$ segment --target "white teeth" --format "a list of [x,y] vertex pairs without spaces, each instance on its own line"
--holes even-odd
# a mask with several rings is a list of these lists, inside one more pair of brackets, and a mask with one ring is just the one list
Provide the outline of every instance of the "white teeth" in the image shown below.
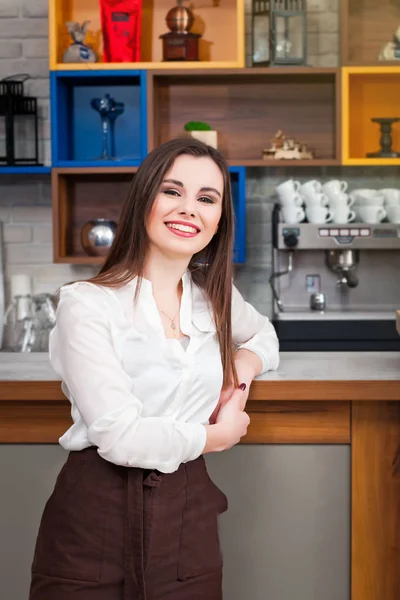
[[171,223],[167,223],[167,226],[171,228],[179,230],[184,232],[193,233],[197,233],[198,231],[197,229],[192,227],[180,224]]

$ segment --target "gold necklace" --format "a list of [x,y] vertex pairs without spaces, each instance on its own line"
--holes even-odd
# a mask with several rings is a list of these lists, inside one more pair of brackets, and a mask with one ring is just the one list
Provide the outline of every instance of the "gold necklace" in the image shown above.
[[172,318],[163,311],[160,308],[159,311],[167,317],[171,322],[171,328],[174,330],[176,330],[177,326],[176,328],[175,322],[174,322],[179,313],[179,308],[175,316]]

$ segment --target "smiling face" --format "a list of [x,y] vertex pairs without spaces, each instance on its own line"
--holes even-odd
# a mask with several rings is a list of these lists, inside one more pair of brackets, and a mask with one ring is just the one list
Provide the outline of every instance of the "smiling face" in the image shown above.
[[170,170],[166,173],[152,207],[147,226],[150,248],[172,258],[190,258],[207,246],[215,234],[221,217],[224,188],[223,176],[219,168],[210,157],[196,157],[184,154],[177,157]]

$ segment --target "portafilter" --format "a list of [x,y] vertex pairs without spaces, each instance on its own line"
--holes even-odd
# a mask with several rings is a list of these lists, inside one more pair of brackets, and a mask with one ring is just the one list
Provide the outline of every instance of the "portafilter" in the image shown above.
[[358,279],[354,272],[359,260],[359,250],[328,250],[326,253],[326,264],[332,271],[339,274],[339,279],[337,283],[340,285],[345,284],[350,288],[358,287]]

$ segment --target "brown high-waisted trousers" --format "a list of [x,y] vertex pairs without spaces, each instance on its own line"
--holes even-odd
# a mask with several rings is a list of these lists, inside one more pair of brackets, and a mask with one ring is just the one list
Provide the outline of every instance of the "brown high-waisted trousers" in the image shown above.
[[54,490],[45,507],[40,527],[33,561],[30,600],[222,600],[222,559],[218,535],[218,515],[227,509],[226,495],[210,480],[203,456],[194,461],[181,465],[176,472],[167,475],[155,470],[119,467],[103,460],[94,447],[78,452],[71,452],[58,477]]

